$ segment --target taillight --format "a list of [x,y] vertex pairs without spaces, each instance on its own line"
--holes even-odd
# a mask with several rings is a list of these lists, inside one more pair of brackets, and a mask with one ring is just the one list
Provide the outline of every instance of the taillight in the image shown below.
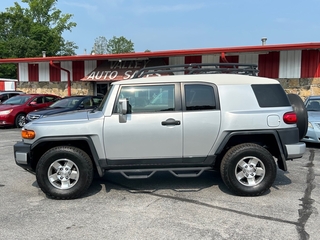
[[297,123],[297,116],[295,112],[288,112],[284,114],[283,117],[284,122],[288,124],[293,124]]

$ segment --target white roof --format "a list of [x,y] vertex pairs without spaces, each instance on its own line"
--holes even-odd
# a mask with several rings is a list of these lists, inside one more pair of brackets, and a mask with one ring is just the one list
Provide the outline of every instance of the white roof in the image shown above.
[[154,83],[166,83],[187,82],[206,82],[213,83],[217,85],[237,85],[260,84],[279,84],[279,81],[273,79],[255,76],[242,75],[236,74],[194,74],[190,75],[176,75],[152,77],[146,78],[146,77],[127,80],[123,80],[112,83],[115,85],[133,84]]

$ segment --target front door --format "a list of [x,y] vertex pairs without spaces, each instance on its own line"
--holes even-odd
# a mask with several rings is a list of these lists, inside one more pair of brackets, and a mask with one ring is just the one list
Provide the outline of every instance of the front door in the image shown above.
[[114,112],[111,117],[105,116],[104,142],[108,160],[136,160],[143,163],[152,163],[152,160],[161,159],[166,163],[181,162],[182,154],[182,113],[178,106],[180,103],[176,99],[178,88],[173,84],[162,85],[150,85],[128,86],[124,86],[119,90],[118,99],[129,99],[130,111],[126,116],[126,122],[119,122],[119,113],[116,105]]

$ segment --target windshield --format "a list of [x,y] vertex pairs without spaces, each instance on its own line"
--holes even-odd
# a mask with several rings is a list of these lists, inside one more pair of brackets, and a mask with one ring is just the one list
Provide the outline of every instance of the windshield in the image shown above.
[[48,107],[52,108],[72,108],[78,105],[81,98],[67,98],[59,100]]
[[94,110],[102,111],[103,107],[104,107],[105,103],[107,100],[109,96],[109,92],[110,94],[111,90],[114,86],[112,84],[111,86],[108,90],[100,104],[98,108],[97,108]]
[[27,102],[31,97],[32,96],[15,96],[13,97],[12,97],[3,102],[2,101],[2,105],[21,105]]
[[320,99],[309,99],[306,103],[307,112],[308,111],[320,111]]

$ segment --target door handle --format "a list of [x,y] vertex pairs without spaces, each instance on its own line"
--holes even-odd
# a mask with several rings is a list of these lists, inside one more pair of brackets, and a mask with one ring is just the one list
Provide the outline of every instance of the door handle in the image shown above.
[[172,118],[167,119],[166,121],[162,121],[161,124],[164,126],[176,125],[180,125],[182,123],[178,120],[176,120]]

